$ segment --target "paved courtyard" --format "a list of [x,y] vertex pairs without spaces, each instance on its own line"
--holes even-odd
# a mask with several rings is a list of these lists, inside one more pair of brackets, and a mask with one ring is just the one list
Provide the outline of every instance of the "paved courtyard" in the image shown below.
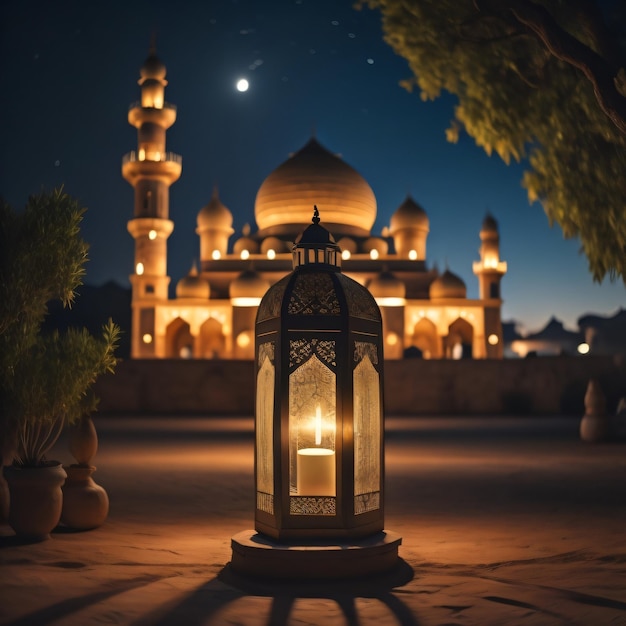
[[[579,418],[392,418],[387,420],[386,469],[386,527],[403,536],[398,567],[384,576],[329,584],[244,579],[230,570],[230,537],[253,526],[253,419],[99,417],[95,419],[100,438],[95,480],[107,489],[112,506],[105,525],[89,532],[55,531],[49,541],[25,546],[16,541],[9,526],[0,526],[0,624],[19,626],[118,624],[133,626],[275,625],[420,626],[547,624],[580,625],[626,624],[626,443],[586,444],[578,440]],[[72,461],[62,441],[52,457],[67,463]]]

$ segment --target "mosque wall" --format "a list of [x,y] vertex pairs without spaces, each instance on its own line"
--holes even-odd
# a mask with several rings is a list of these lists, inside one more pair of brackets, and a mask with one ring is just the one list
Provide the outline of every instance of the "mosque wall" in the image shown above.
[[[543,357],[539,358],[492,360],[435,360],[407,359],[385,362],[385,408],[388,415],[526,414],[531,415],[565,414],[582,415],[584,411],[583,399],[588,380],[593,377],[598,378],[607,398],[608,410],[613,413],[620,397],[626,396],[626,359],[611,357]],[[119,364],[115,375],[102,376],[96,383],[96,393],[101,397],[100,412],[105,414],[236,415],[254,415],[254,363],[250,360],[194,360],[144,359],[126,361]]]

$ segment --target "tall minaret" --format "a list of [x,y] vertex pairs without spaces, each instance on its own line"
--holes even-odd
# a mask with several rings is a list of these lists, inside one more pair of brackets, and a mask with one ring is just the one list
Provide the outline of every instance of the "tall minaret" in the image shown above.
[[488,213],[483,222],[480,234],[481,243],[480,252],[481,260],[473,263],[473,271],[477,275],[479,283],[479,298],[485,301],[484,328],[485,353],[488,358],[503,358],[503,341],[501,319],[501,300],[500,282],[507,270],[507,263],[500,260],[498,226],[496,220]]
[[158,335],[155,320],[155,307],[158,302],[167,300],[170,278],[167,274],[167,239],[175,225],[169,218],[169,187],[180,177],[182,169],[182,157],[166,150],[166,131],[176,121],[176,107],[164,101],[166,68],[158,58],[153,43],[148,57],[140,70],[141,101],[131,104],[128,114],[128,122],[138,129],[138,148],[123,157],[122,175],[135,189],[134,216],[128,223],[128,230],[135,240],[135,261],[134,272],[130,277],[132,288],[132,332],[131,355],[135,358],[158,356],[164,349],[165,338]]

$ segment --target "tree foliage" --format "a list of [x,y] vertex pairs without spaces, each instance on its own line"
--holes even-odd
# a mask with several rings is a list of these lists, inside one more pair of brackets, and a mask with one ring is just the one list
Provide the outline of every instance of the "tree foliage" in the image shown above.
[[445,135],[454,143],[464,129],[487,154],[497,153],[507,164],[513,159],[528,164],[523,180],[530,202],[541,201],[550,223],[558,223],[566,237],[579,237],[594,279],[600,281],[605,277],[626,279],[626,7],[618,1],[602,3],[586,0],[368,0],[362,3],[381,10],[384,36],[395,52],[407,60],[414,76],[403,83],[407,89],[419,88],[422,99],[435,99],[445,90],[458,97],[454,120]]
[[97,402],[90,389],[100,374],[113,371],[116,363],[114,353],[119,337],[119,328],[110,321],[103,327],[101,337],[94,337],[84,329],[69,328],[65,333],[43,331],[42,327],[50,302],[58,300],[65,306],[70,306],[84,274],[84,265],[87,259],[87,246],[80,234],[80,225],[84,211],[75,200],[60,190],[50,193],[31,196],[23,212],[17,212],[0,200],[0,457],[10,451],[16,454],[17,463],[38,464],[65,424],[93,410]]

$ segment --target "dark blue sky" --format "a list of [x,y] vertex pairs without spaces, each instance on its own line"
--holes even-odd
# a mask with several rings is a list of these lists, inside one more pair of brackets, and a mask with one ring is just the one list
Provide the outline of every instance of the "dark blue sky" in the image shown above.
[[[311,137],[312,129],[327,148],[342,155],[371,184],[378,201],[378,217],[373,232],[377,235],[409,192],[426,209],[431,223],[426,260],[442,269],[447,265],[465,280],[470,298],[479,294],[471,263],[478,259],[479,227],[488,209],[500,223],[502,257],[510,266],[503,283],[503,318],[519,320],[527,331],[539,329],[553,313],[572,328],[579,316],[590,311],[610,315],[624,303],[624,283],[594,285],[576,240],[565,241],[558,227],[550,228],[540,204],[529,205],[520,183],[523,166],[506,166],[496,157],[488,157],[465,136],[457,145],[447,144],[444,132],[453,113],[453,97],[425,103],[402,89],[398,82],[410,76],[407,64],[382,41],[379,15],[369,10],[355,11],[350,0],[174,2],[31,2],[20,0],[0,4],[0,78],[3,89],[0,147],[0,192],[9,203],[20,208],[31,193],[61,185],[88,207],[83,233],[91,246],[86,282],[97,285],[111,279],[127,286],[133,263],[133,241],[125,227],[133,212],[133,190],[121,177],[121,155],[136,148],[136,131],[125,121],[129,104],[139,98],[138,72],[147,54],[151,33],[156,30],[158,53],[168,69],[166,99],[178,106],[178,121],[168,132],[168,149],[183,155],[183,175],[171,189],[170,216],[176,227],[169,241],[168,270],[174,282],[186,273],[199,252],[194,220],[218,183],[221,198],[234,215],[237,234],[245,222],[254,223],[254,198],[264,178]],[[234,87],[239,76],[250,80],[250,90],[240,94]]]

